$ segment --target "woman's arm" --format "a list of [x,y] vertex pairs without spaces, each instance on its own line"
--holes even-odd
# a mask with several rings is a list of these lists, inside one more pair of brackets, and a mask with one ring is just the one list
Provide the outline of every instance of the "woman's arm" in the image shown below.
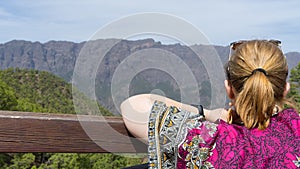
[[[123,119],[126,126],[133,136],[140,138],[147,143],[148,131],[148,120],[150,112],[155,100],[162,101],[168,106],[175,106],[193,113],[198,114],[198,110],[196,107],[185,104],[179,102],[159,95],[151,94],[142,94],[136,95],[131,97],[127,99],[122,103],[120,107]],[[227,111],[221,108],[220,109],[208,110],[204,108],[204,112],[205,118],[209,121],[214,122],[220,118],[226,121]]]

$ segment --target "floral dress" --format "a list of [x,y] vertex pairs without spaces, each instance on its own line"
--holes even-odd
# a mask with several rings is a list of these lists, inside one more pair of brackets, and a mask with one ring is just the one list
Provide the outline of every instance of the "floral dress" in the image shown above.
[[291,169],[296,168],[300,168],[300,118],[298,113],[292,109],[286,109],[271,117],[270,124],[267,129],[263,130],[253,129],[248,129],[241,125],[233,124],[229,124],[221,120],[217,123],[212,123],[205,120],[203,116],[196,115],[188,111],[182,110],[173,106],[167,107],[164,102],[156,101],[153,105],[149,120],[149,129],[148,133],[149,141],[148,149],[149,169],[191,169],[228,168],[232,169],[237,168],[277,168],[286,168]]

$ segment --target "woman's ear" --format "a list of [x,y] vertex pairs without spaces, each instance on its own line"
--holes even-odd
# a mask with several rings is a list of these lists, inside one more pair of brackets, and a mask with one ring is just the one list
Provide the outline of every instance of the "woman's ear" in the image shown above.
[[285,89],[283,93],[283,97],[287,97],[286,96],[288,93],[290,89],[290,83],[288,82],[286,82]]
[[224,83],[227,95],[228,95],[229,99],[233,100],[235,97],[232,86],[231,86],[229,81],[227,80],[225,80]]

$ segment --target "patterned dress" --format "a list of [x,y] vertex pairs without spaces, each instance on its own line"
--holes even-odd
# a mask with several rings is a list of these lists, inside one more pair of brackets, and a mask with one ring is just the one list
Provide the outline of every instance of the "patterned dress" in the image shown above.
[[220,168],[224,169],[245,168],[277,168],[286,168],[291,169],[296,168],[300,168],[300,118],[298,113],[292,109],[286,109],[271,117],[270,124],[267,129],[263,130],[253,129],[248,129],[241,125],[233,124],[229,124],[221,120],[217,123],[212,123],[205,120],[203,116],[192,114],[192,113],[173,106],[169,107],[162,102],[156,101],[153,105],[149,120],[149,143],[148,148],[149,168],[152,169],[197,169]]

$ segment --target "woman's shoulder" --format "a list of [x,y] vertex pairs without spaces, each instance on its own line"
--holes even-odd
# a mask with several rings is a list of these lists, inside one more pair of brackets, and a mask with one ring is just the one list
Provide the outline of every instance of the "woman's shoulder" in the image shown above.
[[291,118],[300,119],[300,116],[298,111],[292,108],[288,108],[284,109],[280,112],[279,113],[278,112],[279,116],[287,118]]
[[280,122],[284,122],[289,123],[293,121],[297,121],[298,125],[300,125],[300,116],[296,109],[291,108],[287,108],[285,109],[284,109],[276,114],[273,119],[276,121]]
[[295,134],[295,135],[300,136],[300,117],[298,112],[297,111],[297,110],[290,108],[286,108],[288,109],[284,109],[277,114],[272,118],[271,119],[271,125],[272,129],[276,129],[278,131],[285,132],[290,131]]

